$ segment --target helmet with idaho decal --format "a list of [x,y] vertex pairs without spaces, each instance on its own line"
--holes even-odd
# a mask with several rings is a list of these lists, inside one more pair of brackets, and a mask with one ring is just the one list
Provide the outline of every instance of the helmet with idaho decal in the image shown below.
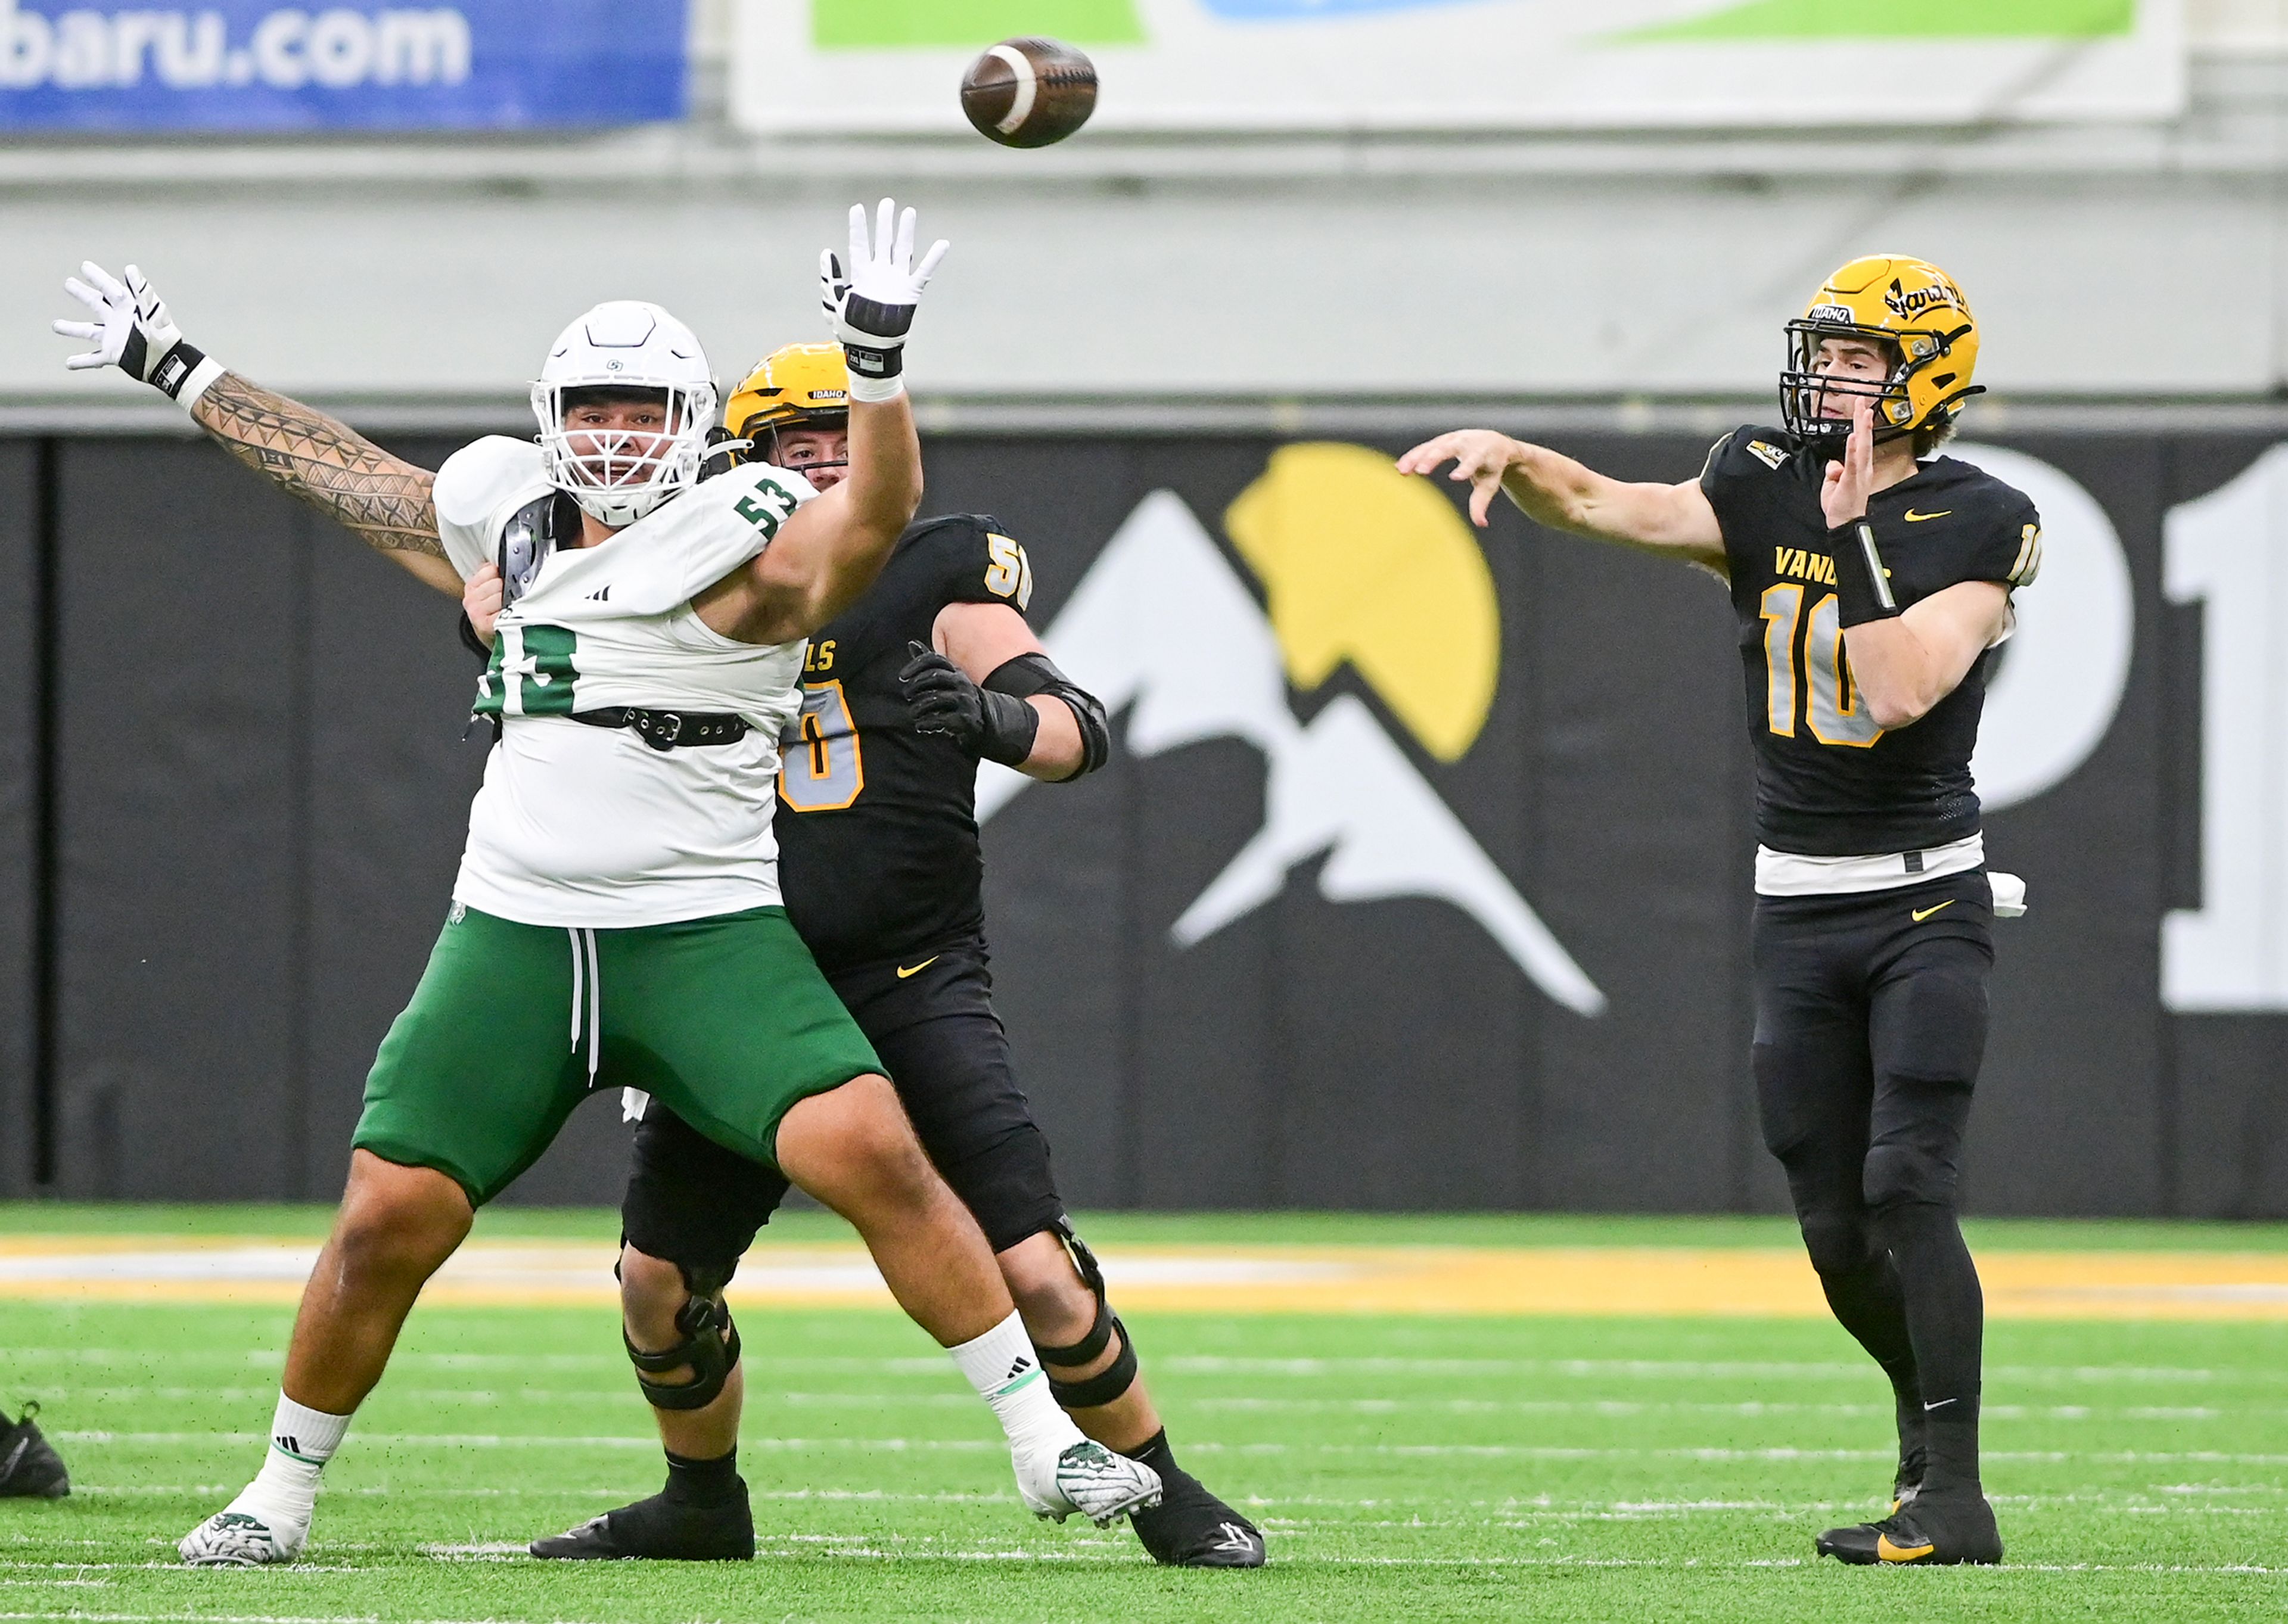
[[[1878,440],[1948,428],[1966,399],[1984,390],[1972,382],[1980,342],[1977,326],[1962,290],[1944,271],[1923,260],[1880,254],[1855,259],[1830,275],[1800,318],[1786,323],[1788,352],[1780,383],[1784,426],[1806,444],[1839,453],[1850,434],[1849,420],[1822,416],[1820,407],[1827,396],[1872,398]],[[1819,368],[1822,341],[1840,338],[1872,340],[1891,357],[1891,372],[1880,380],[1834,376]]]
[[726,403],[721,426],[733,437],[751,440],[767,432],[804,424],[838,427],[849,411],[849,379],[843,351],[839,344],[820,343],[787,345],[764,357],[737,385]]

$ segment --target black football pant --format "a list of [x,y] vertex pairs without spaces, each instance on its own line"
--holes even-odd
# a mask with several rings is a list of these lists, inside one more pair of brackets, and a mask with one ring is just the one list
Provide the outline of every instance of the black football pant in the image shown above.
[[[1065,1211],[1052,1176],[1048,1148],[1016,1081],[1005,1031],[992,1009],[987,955],[981,941],[967,940],[896,960],[828,970],[828,978],[876,1050],[927,1153],[997,1253],[1063,1223]],[[727,1280],[790,1188],[776,1168],[748,1160],[702,1136],[655,1100],[638,1126],[623,1211],[624,1238],[643,1253],[679,1264],[687,1274]]]
[[1962,1145],[1988,1027],[1991,895],[1982,869],[1903,889],[1831,897],[1759,897],[1752,931],[1757,1005],[1753,1060],[1765,1143],[1784,1165],[1807,1248],[1836,1316],[1892,1377],[1904,1450],[1928,1446],[1933,1484],[1963,1474],[1974,1483],[1983,1295],[1957,1222],[1957,1184]]

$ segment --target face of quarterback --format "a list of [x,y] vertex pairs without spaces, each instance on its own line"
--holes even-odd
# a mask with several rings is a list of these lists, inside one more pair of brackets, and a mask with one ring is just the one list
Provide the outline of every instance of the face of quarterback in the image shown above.
[[776,437],[775,464],[803,473],[815,489],[823,492],[844,481],[848,476],[849,436],[846,426],[799,425],[780,431]]
[[[1886,346],[1878,341],[1848,335],[1823,338],[1809,365],[1813,374],[1857,384],[1882,385],[1890,376],[1895,366]],[[1845,420],[1851,418],[1854,401],[1870,392],[1864,389],[1821,390],[1816,409],[1821,418]]]
[[570,454],[587,471],[593,483],[601,486],[640,483],[648,479],[660,459],[671,448],[674,428],[665,391],[647,391],[616,393],[579,392],[568,400],[563,416]]

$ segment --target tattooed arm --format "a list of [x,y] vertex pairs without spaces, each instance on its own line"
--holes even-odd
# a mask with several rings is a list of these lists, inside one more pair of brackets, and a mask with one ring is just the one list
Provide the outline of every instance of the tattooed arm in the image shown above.
[[93,346],[65,361],[71,371],[115,367],[172,399],[230,453],[280,487],[322,511],[433,587],[458,598],[464,584],[441,544],[433,500],[434,474],[396,459],[326,415],[246,381],[184,340],[170,313],[136,265],[127,265],[123,280],[88,261],[65,288],[97,319],[54,321],[53,331]]
[[192,417],[230,454],[278,487],[349,528],[367,543],[433,588],[458,598],[465,586],[439,538],[433,494],[434,474],[387,454],[338,421],[227,371],[204,390],[192,408]]

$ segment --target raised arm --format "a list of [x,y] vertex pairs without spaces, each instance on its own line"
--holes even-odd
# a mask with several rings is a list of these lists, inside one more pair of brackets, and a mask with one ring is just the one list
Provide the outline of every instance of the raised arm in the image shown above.
[[1903,727],[1919,720],[1956,688],[1983,652],[2001,638],[2010,614],[2009,588],[1997,581],[1961,581],[1900,610],[1891,592],[1874,535],[1866,521],[1867,503],[1874,487],[1872,401],[1864,396],[1855,400],[1852,432],[1843,458],[1827,467],[1821,498],[1836,566],[1843,645],[1852,678],[1867,702],[1869,717],[1886,731]]
[[753,591],[753,608],[743,619],[750,640],[776,644],[807,636],[842,612],[871,585],[918,507],[923,487],[920,451],[909,403],[902,392],[891,400],[871,403],[854,398],[850,414],[849,477],[798,509],[747,572]]
[[1609,478],[1561,454],[1487,430],[1465,430],[1442,434],[1410,450],[1397,461],[1400,471],[1427,476],[1450,461],[1455,464],[1448,478],[1473,485],[1469,505],[1473,521],[1483,528],[1498,490],[1540,525],[1728,573],[1723,537],[1713,511],[1696,480],[1675,485],[1625,482]]
[[439,538],[433,497],[433,473],[391,456],[331,417],[229,372],[187,342],[137,267],[129,265],[123,281],[90,262],[65,287],[98,318],[93,321],[56,321],[53,330],[95,345],[65,363],[74,371],[114,365],[168,395],[229,453],[280,487],[343,525],[433,588],[459,597],[463,585]]
[[368,545],[401,566],[427,585],[458,598],[464,584],[440,541],[433,494],[434,473],[395,457],[323,413],[226,371],[193,405],[191,416],[227,452],[275,485],[351,530]]
[[902,348],[918,302],[949,245],[941,241],[916,265],[914,210],[899,215],[890,199],[879,204],[870,243],[865,210],[854,206],[850,212],[850,273],[846,281],[834,255],[822,255],[821,277],[826,307],[845,352],[850,375],[849,471],[846,479],[797,511],[746,573],[747,607],[740,616],[743,638],[771,644],[806,636],[838,614],[872,584],[919,504],[923,481],[919,445],[902,377]]

